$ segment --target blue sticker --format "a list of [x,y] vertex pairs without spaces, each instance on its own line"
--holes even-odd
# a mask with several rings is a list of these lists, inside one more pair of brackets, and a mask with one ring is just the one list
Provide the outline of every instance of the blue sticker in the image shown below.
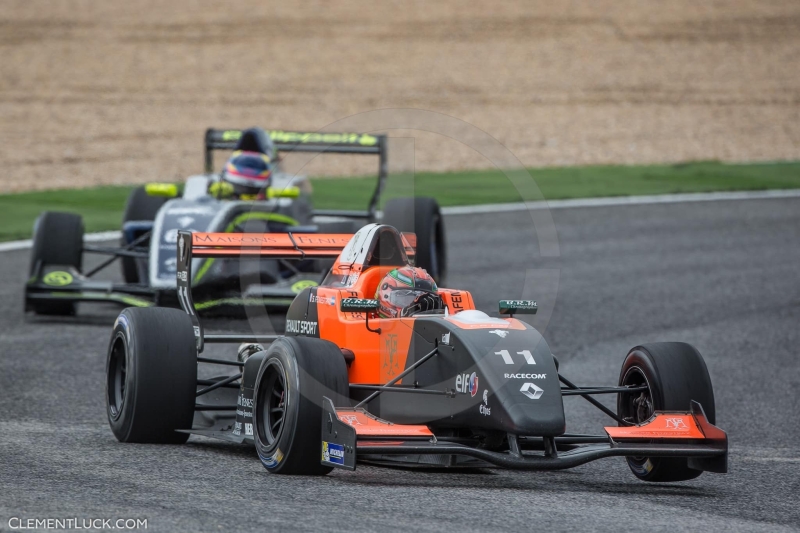
[[284,455],[280,449],[278,448],[275,454],[269,457],[267,457],[259,453],[259,456],[264,466],[269,469],[275,468],[281,462],[284,457]]
[[344,446],[339,444],[322,441],[322,461],[340,465],[344,465]]

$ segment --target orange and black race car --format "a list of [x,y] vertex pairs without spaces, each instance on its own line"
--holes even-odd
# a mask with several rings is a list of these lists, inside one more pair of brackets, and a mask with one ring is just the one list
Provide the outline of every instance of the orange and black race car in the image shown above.
[[[184,311],[156,308],[124,310],[115,323],[107,358],[107,412],[112,431],[121,442],[185,442],[191,433],[254,445],[265,468],[272,473],[322,475],[336,468],[355,469],[357,461],[414,466],[457,467],[500,467],[535,470],[565,469],[604,457],[625,456],[635,476],[646,481],[676,481],[694,478],[704,471],[724,473],[727,469],[727,435],[716,426],[713,389],[702,355],[685,343],[653,343],[635,347],[625,356],[617,386],[578,387],[559,373],[558,362],[537,330],[513,316],[537,311],[534,301],[501,300],[499,319],[476,310],[469,291],[439,288],[442,306],[409,316],[381,318],[374,295],[386,273],[413,262],[415,238],[386,225],[369,224],[353,235],[293,234],[219,234],[180,232],[178,239],[178,292]],[[288,310],[286,335],[206,335],[194,311],[190,282],[193,257],[240,257],[244,260],[281,257],[337,258],[325,282],[298,294]],[[563,397],[576,395],[587,399],[615,422],[596,435],[566,433]],[[242,343],[237,360],[214,358],[202,355],[209,343]],[[236,366],[236,373],[209,379],[198,379],[198,364]],[[599,393],[617,396],[616,413],[593,398]]]

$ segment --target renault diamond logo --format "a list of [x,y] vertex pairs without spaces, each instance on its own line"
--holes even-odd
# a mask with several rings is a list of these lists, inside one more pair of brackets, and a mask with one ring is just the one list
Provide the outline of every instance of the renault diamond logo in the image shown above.
[[195,220],[193,217],[188,216],[185,216],[175,219],[182,228],[185,228],[192,224]]
[[524,383],[520,390],[521,393],[533,400],[539,399],[542,395],[544,391],[539,387],[532,383]]

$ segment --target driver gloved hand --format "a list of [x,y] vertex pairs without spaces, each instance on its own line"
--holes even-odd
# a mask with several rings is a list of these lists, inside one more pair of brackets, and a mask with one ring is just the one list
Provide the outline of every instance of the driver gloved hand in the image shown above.
[[417,313],[442,309],[444,309],[444,304],[442,299],[439,295],[431,293],[424,293],[417,297],[412,304],[405,308],[402,316],[411,316]]

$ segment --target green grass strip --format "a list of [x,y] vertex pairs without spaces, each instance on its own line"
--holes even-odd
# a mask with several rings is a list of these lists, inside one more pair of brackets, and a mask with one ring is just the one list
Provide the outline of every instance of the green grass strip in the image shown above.
[[[698,162],[677,165],[595,166],[541,168],[528,170],[545,198],[549,200],[576,198],[723,191],[733,191],[800,188],[800,162],[729,164],[714,162]],[[132,186],[110,186],[81,189],[33,192],[0,195],[0,241],[30,238],[33,220],[44,210],[74,212],[83,215],[87,232],[119,229],[122,211]],[[520,193],[502,172],[495,170],[469,171],[441,173],[422,172],[415,175],[394,175],[389,178],[384,198],[413,195],[436,197],[441,206],[450,206],[516,202],[521,200]],[[313,178],[315,207],[329,209],[365,209],[375,184],[375,177],[355,177],[351,178]]]

